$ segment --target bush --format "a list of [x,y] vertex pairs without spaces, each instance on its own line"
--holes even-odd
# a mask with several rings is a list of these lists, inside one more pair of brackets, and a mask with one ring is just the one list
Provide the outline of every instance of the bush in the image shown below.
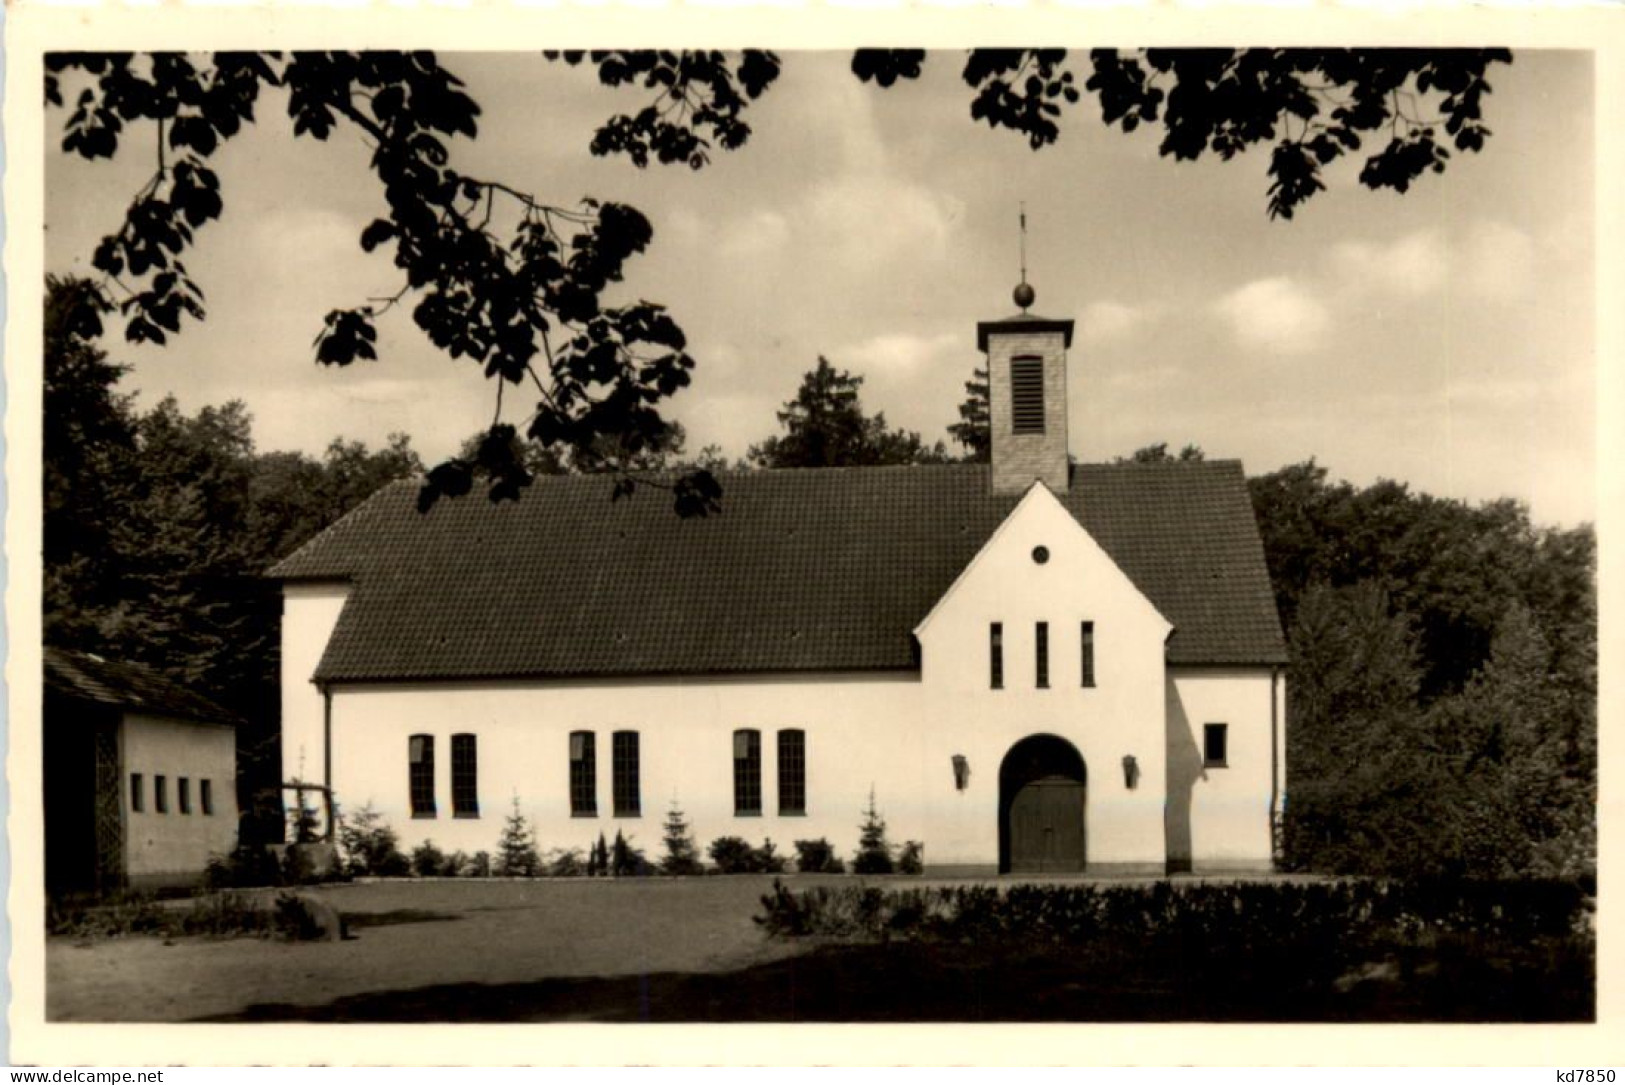
[[747,873],[753,872],[755,851],[745,839],[735,836],[725,836],[715,840],[708,846],[708,853],[718,872],[724,874]]
[[350,815],[339,819],[337,837],[344,868],[348,874],[392,877],[403,876],[410,872],[410,862],[399,849],[399,837],[369,802]]
[[211,889],[224,889],[275,886],[282,884],[282,869],[272,849],[264,845],[241,843],[226,855],[212,854],[207,861],[204,878],[204,885]]
[[556,849],[548,854],[547,873],[554,877],[579,877],[586,874],[586,863],[581,849]]
[[776,874],[785,873],[787,866],[786,858],[776,853],[776,848],[771,839],[766,838],[762,847],[753,850],[752,857],[752,865],[755,872]]
[[846,872],[843,861],[835,854],[833,845],[825,838],[814,840],[798,840],[793,843],[797,854],[797,870],[802,873],[816,873],[839,874]]
[[149,894],[128,894],[93,904],[66,905],[54,902],[47,909],[47,930],[50,935],[78,938],[106,938],[139,935],[162,937],[198,937],[279,936],[295,940],[323,937],[321,920],[303,898],[285,891],[273,899],[227,891],[194,898],[189,905],[165,905]]
[[923,873],[923,843],[916,841],[906,841],[902,847],[897,862],[897,871],[902,874],[909,875],[919,875]]
[[492,876],[492,862],[490,853],[484,850],[478,850],[473,854],[464,870],[464,875],[469,877],[486,878]]
[[442,875],[449,877],[466,877],[471,876],[471,865],[472,861],[468,854],[459,849],[447,855],[441,868]]
[[447,856],[431,841],[427,839],[414,849],[411,855],[411,866],[413,873],[420,877],[432,877],[448,874],[455,876],[458,869],[454,866],[448,866]]
[[615,877],[632,876],[645,876],[652,872],[652,868],[641,849],[634,848],[618,828],[610,858],[610,871]]

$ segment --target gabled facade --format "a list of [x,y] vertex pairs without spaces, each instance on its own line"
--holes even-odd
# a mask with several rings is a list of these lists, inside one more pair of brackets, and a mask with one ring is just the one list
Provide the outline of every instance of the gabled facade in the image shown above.
[[46,880],[52,892],[95,891],[187,884],[201,880],[210,856],[230,853],[237,841],[236,720],[228,711],[139,665],[107,660],[91,654],[48,648],[44,652],[44,716]]
[[419,515],[412,483],[387,488],[273,570],[284,582],[283,778],[331,785],[341,809],[372,803],[411,845],[428,838],[447,850],[490,850],[515,798],[546,847],[583,847],[618,830],[654,854],[668,807],[681,806],[701,843],[728,834],[779,845],[823,837],[850,855],[871,789],[895,840],[920,840],[931,871],[1267,869],[1283,783],[1283,642],[1240,464],[1070,465],[1065,448],[1066,358],[1072,324],[1023,315],[977,328],[990,365],[993,464],[750,472],[724,477],[723,515],[683,522],[658,500],[610,501],[602,478],[540,478],[518,503],[444,502]]

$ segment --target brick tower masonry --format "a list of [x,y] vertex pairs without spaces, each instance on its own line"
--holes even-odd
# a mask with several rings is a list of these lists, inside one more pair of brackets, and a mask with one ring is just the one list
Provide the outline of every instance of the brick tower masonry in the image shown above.
[[992,487],[995,493],[1020,493],[1036,481],[1042,481],[1054,494],[1065,494],[1069,483],[1067,416],[1067,349],[1072,344],[1074,321],[1054,320],[1023,313],[1005,319],[978,323],[978,348],[987,354],[990,400]]

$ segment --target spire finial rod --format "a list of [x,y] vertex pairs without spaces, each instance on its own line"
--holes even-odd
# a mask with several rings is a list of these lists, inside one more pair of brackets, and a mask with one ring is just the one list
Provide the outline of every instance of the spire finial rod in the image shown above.
[[1020,206],[1019,220],[1020,226],[1020,268],[1021,282],[1025,284],[1027,280],[1026,265],[1026,253],[1025,248],[1027,228],[1025,209],[1025,202],[1021,201]]
[[1035,290],[1027,283],[1026,264],[1026,241],[1027,229],[1025,207],[1023,200],[1020,204],[1019,222],[1020,226],[1020,263],[1021,279],[1013,294],[1014,300],[1025,314],[1035,299]]

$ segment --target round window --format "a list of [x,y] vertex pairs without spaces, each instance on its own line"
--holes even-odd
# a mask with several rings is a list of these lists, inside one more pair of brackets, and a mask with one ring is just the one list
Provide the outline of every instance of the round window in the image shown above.
[[1032,552],[1032,557],[1035,563],[1042,565],[1048,562],[1050,556],[1050,552],[1046,546],[1040,545],[1034,548]]

